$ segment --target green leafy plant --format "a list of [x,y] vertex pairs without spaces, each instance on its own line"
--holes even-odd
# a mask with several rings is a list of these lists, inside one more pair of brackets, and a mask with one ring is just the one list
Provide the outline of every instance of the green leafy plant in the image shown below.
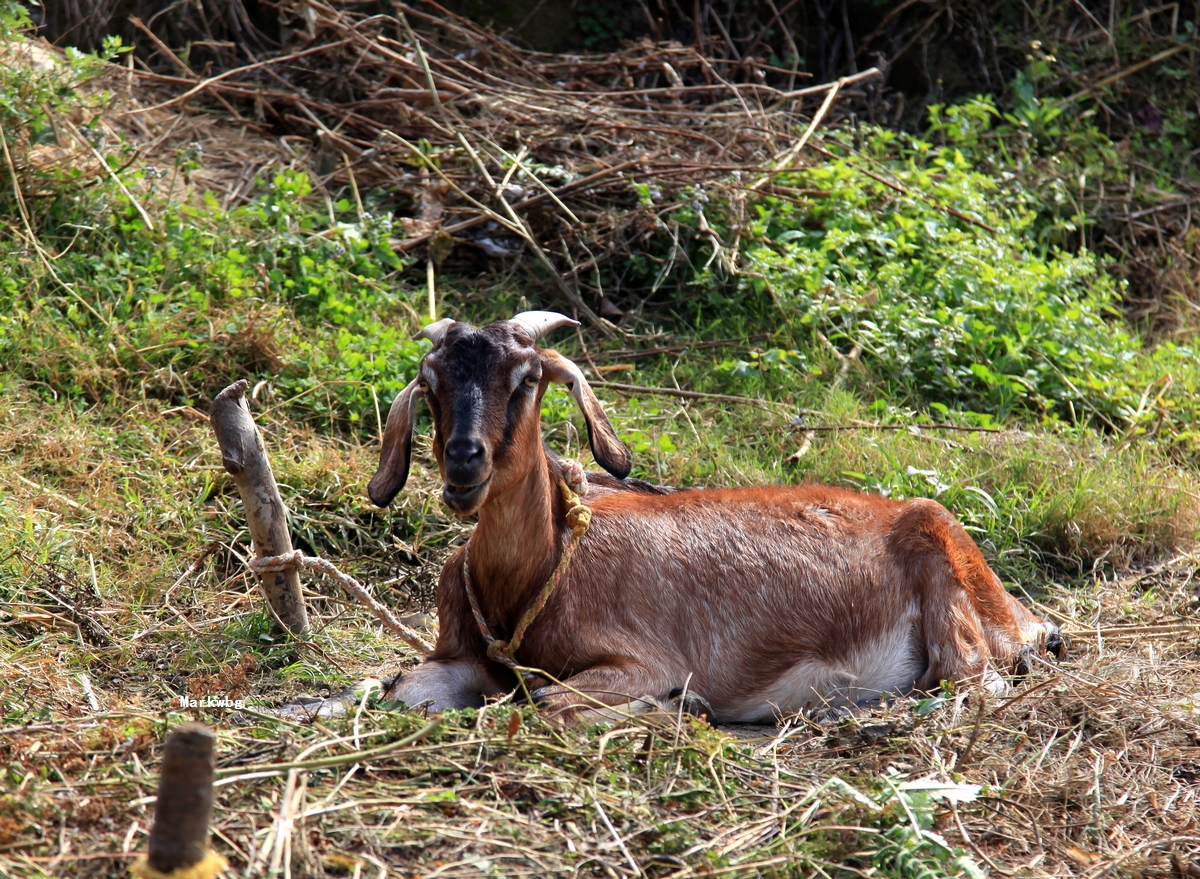
[[[18,132],[32,145],[57,143],[57,132],[50,118],[65,107],[83,103],[90,107],[101,106],[108,97],[102,92],[84,96],[79,88],[100,74],[103,63],[128,50],[117,35],[106,37],[99,52],[86,54],[68,47],[61,57],[46,51],[37,44],[22,37],[33,27],[27,10],[14,0],[0,0],[0,61],[0,124],[7,130],[10,142]],[[11,190],[2,197],[11,197]]]
[[887,875],[903,879],[939,879],[943,877],[966,877],[970,879],[983,879],[984,873],[972,857],[961,849],[951,846],[940,834],[933,831],[934,808],[937,801],[972,802],[978,795],[980,786],[931,780],[904,782],[894,772],[881,778],[887,792],[881,805],[885,812],[897,816],[897,822],[880,836],[871,857],[874,865]]
[[[1090,255],[1040,250],[1028,242],[1036,207],[1022,191],[1004,191],[1004,180],[977,170],[960,149],[916,140],[900,142],[873,132],[862,152],[847,149],[828,163],[789,176],[788,185],[828,193],[806,207],[768,197],[760,204],[745,257],[758,276],[746,285],[769,283],[798,325],[844,346],[861,346],[863,357],[889,384],[921,400],[1003,415],[1013,411],[1042,412],[1070,418],[1076,405],[1111,406],[1101,385],[1140,349],[1135,339],[1108,319],[1115,288]],[[990,118],[986,105],[977,105],[972,119]]]

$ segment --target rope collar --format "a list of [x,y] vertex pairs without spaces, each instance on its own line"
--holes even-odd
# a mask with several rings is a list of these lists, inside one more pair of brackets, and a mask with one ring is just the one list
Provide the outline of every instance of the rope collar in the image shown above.
[[470,538],[466,545],[463,562],[463,578],[465,590],[474,618],[486,644],[489,659],[501,663],[520,675],[515,657],[527,630],[545,606],[570,562],[573,553],[590,525],[592,513],[569,483],[568,478],[585,494],[587,489],[581,466],[575,462],[567,462],[566,472],[557,485],[567,507],[566,519],[571,531],[571,538],[564,550],[554,571],[519,620],[511,638],[505,641],[494,636],[482,612],[469,569]]

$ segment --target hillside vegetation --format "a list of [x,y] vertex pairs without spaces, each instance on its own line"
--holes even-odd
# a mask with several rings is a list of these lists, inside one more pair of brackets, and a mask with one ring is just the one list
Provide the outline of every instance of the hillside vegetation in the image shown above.
[[[946,7],[988,50],[949,87],[936,77],[946,13],[895,3],[818,34],[795,13],[712,11],[712,29],[669,14],[653,35],[580,2],[594,54],[541,54],[433,6],[282,5],[283,31],[240,44],[194,5],[137,29],[137,57],[114,35],[60,50],[39,39],[24,8],[0,0],[0,747],[7,769],[0,799],[0,870],[15,876],[118,876],[145,842],[162,736],[185,718],[215,725],[222,764],[213,843],[241,875],[1052,876],[1169,875],[1200,853],[1200,687],[1195,545],[1200,525],[1200,264],[1196,8],[1126,6]],[[946,688],[824,725],[786,717],[777,728],[715,729],[689,718],[654,716],[590,730],[557,730],[519,701],[449,714],[438,727],[365,698],[356,715],[302,727],[269,713],[287,700],[398,672],[418,659],[329,581],[305,577],[313,634],[297,641],[276,632],[245,561],[252,551],[236,488],[225,472],[205,413],[219,390],[245,377],[300,549],[329,558],[416,624],[433,627],[432,588],[443,560],[471,530],[444,510],[424,419],[408,488],[386,512],[372,508],[363,489],[376,464],[381,416],[429,346],[411,337],[434,313],[482,324],[531,307],[575,313],[585,326],[545,340],[585,368],[643,479],[687,486],[823,481],[897,497],[935,497],[963,521],[1009,589],[1072,636],[1068,661],[1034,669],[1007,700]],[[585,428],[566,392],[551,390],[542,411],[547,443],[590,464]],[[179,696],[244,699],[239,711],[180,708]],[[892,47],[871,76],[848,44]],[[907,65],[922,46],[927,89]],[[845,75],[836,92],[792,93]]]

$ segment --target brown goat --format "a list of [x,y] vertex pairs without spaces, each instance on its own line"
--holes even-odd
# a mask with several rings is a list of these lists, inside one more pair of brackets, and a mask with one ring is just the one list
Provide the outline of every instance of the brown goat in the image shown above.
[[[424,398],[434,421],[433,449],[443,478],[443,501],[459,516],[479,515],[469,546],[471,581],[491,634],[506,639],[551,575],[570,539],[565,501],[556,488],[565,463],[542,445],[539,404],[550,382],[566,384],[583,411],[594,458],[609,474],[588,474],[591,523],[554,591],[519,648],[519,661],[564,683],[540,687],[532,695],[552,711],[568,719],[597,704],[642,709],[685,690],[705,700],[714,721],[759,721],[790,713],[852,706],[888,695],[928,690],[943,680],[978,681],[994,691],[1006,688],[999,670],[1011,670],[1031,648],[1061,654],[1065,646],[1056,627],[1035,617],[1006,592],[965,530],[939,503],[921,498],[902,502],[822,485],[675,491],[626,478],[632,461],[577,366],[554,351],[534,347],[540,334],[575,321],[549,312],[530,312],[481,328],[445,319],[421,332],[434,342],[415,379],[395,400],[387,418],[380,466],[368,489],[376,505],[387,506],[407,480],[416,404]],[[485,698],[511,690],[517,681],[510,669],[490,659],[465,591],[463,546],[448,559],[436,590],[440,629],[434,654],[388,687],[388,698],[432,710],[481,705]]]

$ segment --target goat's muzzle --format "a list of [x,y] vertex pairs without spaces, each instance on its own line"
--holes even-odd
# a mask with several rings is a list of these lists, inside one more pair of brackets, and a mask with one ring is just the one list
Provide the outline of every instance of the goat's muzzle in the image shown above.
[[446,443],[442,455],[442,471],[444,479],[443,500],[455,513],[465,516],[475,512],[484,500],[492,477],[491,460],[486,445],[473,435],[453,435]]
[[490,474],[485,480],[477,484],[468,486],[458,485],[445,481],[442,494],[443,501],[452,511],[461,516],[468,516],[476,512],[486,499],[491,480]]

